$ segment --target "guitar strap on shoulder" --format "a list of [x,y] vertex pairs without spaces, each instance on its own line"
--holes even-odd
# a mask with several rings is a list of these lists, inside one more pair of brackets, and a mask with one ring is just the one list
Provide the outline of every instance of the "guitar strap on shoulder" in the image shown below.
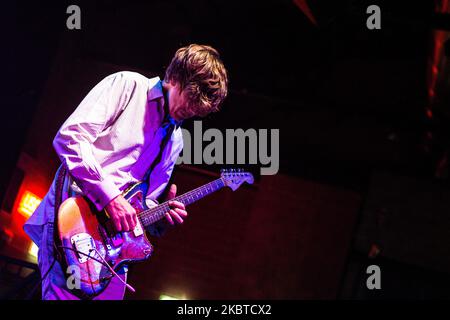
[[[65,165],[61,164],[57,171],[56,175],[55,186],[55,192],[54,215],[54,242],[56,246],[61,245],[58,233],[58,213],[62,200],[62,195],[64,183],[65,178],[67,170]],[[55,258],[60,262],[62,262],[62,258],[60,254],[59,255],[59,250],[55,250]]]
[[55,188],[55,220],[57,217],[57,213],[62,200],[62,191],[64,183],[65,176],[67,170],[64,164],[61,164],[57,171],[56,175]]

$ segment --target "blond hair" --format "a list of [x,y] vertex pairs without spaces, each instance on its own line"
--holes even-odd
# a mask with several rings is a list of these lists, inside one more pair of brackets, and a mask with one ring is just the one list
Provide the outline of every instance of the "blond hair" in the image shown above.
[[202,117],[212,112],[218,111],[221,104],[227,95],[228,79],[226,70],[217,50],[210,46],[204,45],[193,44],[178,49],[170,64],[166,70],[164,81],[179,83],[181,91],[185,94],[188,101],[186,108],[189,112]]

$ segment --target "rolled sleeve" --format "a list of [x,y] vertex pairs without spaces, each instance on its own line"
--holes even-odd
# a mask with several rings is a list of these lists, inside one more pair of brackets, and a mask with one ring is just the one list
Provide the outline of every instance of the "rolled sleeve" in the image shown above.
[[110,201],[122,193],[120,191],[114,183],[108,179],[103,180],[97,183],[92,183],[91,188],[85,191],[86,195],[94,204],[99,211],[103,209]]

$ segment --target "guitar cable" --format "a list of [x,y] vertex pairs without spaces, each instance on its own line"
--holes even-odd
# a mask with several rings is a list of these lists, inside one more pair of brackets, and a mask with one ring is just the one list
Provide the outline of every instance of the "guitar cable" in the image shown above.
[[107,266],[111,273],[119,279],[131,292],[135,293],[135,289],[125,281],[118,275],[104,258],[98,251],[95,247],[91,249],[90,250],[89,252],[95,251],[99,257],[103,260],[105,265]]
[[57,259],[55,256],[50,266],[44,275],[45,276],[40,277],[39,281],[37,281],[37,282],[34,286],[30,291],[28,294],[28,298],[29,297],[33,296],[39,285],[43,284],[42,283],[49,274],[57,260]]
[[[61,255],[58,249],[59,248],[71,250],[75,252],[79,255],[84,255],[96,261],[102,265],[108,268],[112,275],[117,277],[129,290],[135,293],[135,289],[130,285],[125,282],[114,270],[104,258],[98,251],[95,247],[89,250],[89,254],[85,253],[73,248],[54,244],[53,242],[54,250],[53,261],[48,269],[44,275],[40,279],[36,284],[30,293],[30,295],[34,294],[34,293],[37,288],[45,279],[53,268],[57,260],[61,260]],[[57,199],[61,199],[61,189],[65,174],[66,174],[66,168],[62,163],[60,167],[59,167],[56,175],[57,179],[57,187],[58,187],[56,191]],[[103,261],[101,261],[91,256],[91,254],[94,250],[97,254]],[[55,208],[59,208],[60,203],[57,204],[59,205],[55,205]],[[57,213],[55,209],[55,218]]]
[[[64,246],[58,246],[58,248],[63,249],[67,249],[79,254],[86,256],[107,267],[108,267],[104,262],[98,259],[91,256],[89,252],[89,254],[75,249],[70,247]],[[89,250],[92,251],[93,249]]]
[[[136,290],[122,279],[102,256],[96,248],[90,249],[89,254],[80,251],[70,247],[62,246],[58,246],[54,245],[56,248],[67,249],[88,257],[108,268],[112,275],[118,278],[131,292],[135,293]],[[35,285],[30,291],[29,296],[33,295],[37,289],[39,285],[43,282],[53,268],[58,258],[55,256],[50,266],[46,272]],[[103,261],[100,260],[92,256],[91,252],[95,251],[97,254]],[[55,250],[56,254],[59,254],[57,250]]]
[[[41,286],[43,282],[53,268],[55,264],[58,259],[57,254],[60,258],[60,254],[58,250],[57,251],[58,247],[72,250],[80,254],[84,254],[84,253],[69,247],[59,246],[55,244],[53,244],[54,248],[54,253],[53,260],[50,266],[44,274],[30,291],[29,296],[32,296],[37,289],[40,284]],[[102,264],[104,263],[94,258],[92,258]]]
[[[88,257],[108,268],[112,275],[118,278],[131,292],[135,293],[136,290],[130,285],[123,280],[114,270],[110,265],[99,252],[96,248],[89,249],[89,253],[82,252],[73,248],[64,246],[58,246],[59,248],[71,250],[79,254],[84,255]],[[91,254],[94,250],[97,254],[103,261],[100,260],[92,256]]]

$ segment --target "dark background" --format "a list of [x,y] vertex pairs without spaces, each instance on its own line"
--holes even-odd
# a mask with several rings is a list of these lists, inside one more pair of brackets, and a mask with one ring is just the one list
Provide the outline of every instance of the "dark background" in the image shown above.
[[[320,298],[424,298],[447,297],[450,267],[448,239],[448,129],[446,30],[450,21],[446,15],[447,1],[246,1],[86,1],[50,3],[4,3],[2,28],[5,93],[2,100],[1,133],[4,146],[0,182],[4,194],[9,187],[14,168],[32,163],[31,176],[41,181],[39,188],[46,189],[59,162],[50,144],[60,125],[92,87],[106,75],[119,70],[134,70],[149,76],[162,75],[176,49],[190,43],[210,44],[220,52],[230,76],[229,96],[221,112],[205,118],[204,127],[229,128],[280,128],[280,172],[276,177],[258,177],[257,184],[232,195],[226,191],[205,202],[192,207],[192,219],[180,230],[171,230],[165,238],[155,240],[161,253],[149,261],[136,267],[130,281],[138,287],[138,293],[128,299],[155,299],[162,291],[194,298],[271,298],[275,299]],[[174,179],[183,191],[208,181],[208,176],[189,167],[176,169]],[[383,273],[383,289],[374,293],[365,289],[365,268],[371,264],[381,265]],[[82,30],[67,30],[65,10],[72,3],[81,7]],[[366,7],[372,4],[380,5],[382,15],[382,30],[368,30]],[[301,2],[309,5],[315,23],[301,9]],[[382,250],[375,258],[368,259],[370,247]],[[201,165],[202,172],[216,172],[218,167]]]

